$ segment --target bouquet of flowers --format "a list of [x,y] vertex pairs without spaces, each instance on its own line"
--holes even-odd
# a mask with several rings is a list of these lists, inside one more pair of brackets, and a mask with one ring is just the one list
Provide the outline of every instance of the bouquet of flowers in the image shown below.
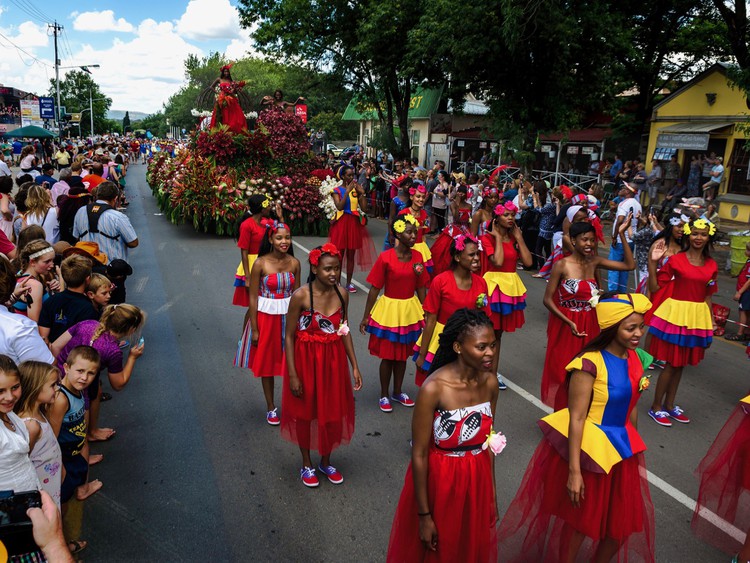
[[245,87],[246,81],[240,81],[236,82],[220,83],[216,88],[216,102],[219,107],[223,108],[227,106],[230,98],[235,98],[240,90]]
[[191,115],[194,117],[198,117],[202,118],[211,117],[212,113],[211,111],[201,111],[197,109],[193,108],[192,110],[191,108]]
[[325,216],[328,220],[333,220],[338,210],[337,209],[333,200],[332,194],[335,188],[343,184],[341,181],[327,177],[326,180],[321,183],[319,190],[321,200],[317,205],[322,209]]

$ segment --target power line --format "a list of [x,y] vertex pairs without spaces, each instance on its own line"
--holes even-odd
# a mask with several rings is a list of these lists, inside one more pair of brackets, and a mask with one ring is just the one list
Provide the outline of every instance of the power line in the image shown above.
[[[16,44],[6,36],[0,32],[0,38],[4,39],[18,51],[23,53],[35,61],[36,63],[52,68],[52,66],[44,62],[33,55]],[[26,66],[31,66],[31,65],[22,60]]]
[[15,6],[27,14],[27,15],[41,23],[48,23],[51,19],[46,16],[46,15],[29,3],[22,0],[10,0]]

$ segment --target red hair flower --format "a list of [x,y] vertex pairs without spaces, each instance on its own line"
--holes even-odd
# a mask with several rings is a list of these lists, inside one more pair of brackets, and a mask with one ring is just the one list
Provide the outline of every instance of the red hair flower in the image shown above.
[[316,248],[311,251],[309,255],[309,261],[312,266],[318,266],[320,258],[324,255],[329,255],[334,256],[341,260],[341,253],[334,244],[330,243],[326,243],[319,248]]

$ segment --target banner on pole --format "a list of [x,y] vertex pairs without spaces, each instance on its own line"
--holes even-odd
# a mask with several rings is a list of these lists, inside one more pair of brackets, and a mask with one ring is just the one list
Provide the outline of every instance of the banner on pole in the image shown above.
[[43,119],[55,119],[55,108],[54,99],[50,97],[40,97],[39,99],[40,117]]

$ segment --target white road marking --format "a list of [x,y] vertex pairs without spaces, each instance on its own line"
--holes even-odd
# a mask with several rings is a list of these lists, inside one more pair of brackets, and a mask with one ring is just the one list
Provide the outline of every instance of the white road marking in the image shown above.
[[[697,502],[693,499],[647,469],[647,476],[649,483],[669,496],[692,512],[696,509]],[[702,507],[698,514],[728,535],[744,544],[746,534],[708,509]],[[503,375],[503,379],[508,388],[547,414],[550,414],[553,410],[532,394]],[[310,250],[293,240],[294,245],[308,255]],[[370,290],[356,280],[351,280],[353,284],[366,292]]]
[[147,283],[149,279],[149,276],[144,276],[140,278],[139,278],[137,282],[136,281],[135,293],[142,294],[145,289]]

